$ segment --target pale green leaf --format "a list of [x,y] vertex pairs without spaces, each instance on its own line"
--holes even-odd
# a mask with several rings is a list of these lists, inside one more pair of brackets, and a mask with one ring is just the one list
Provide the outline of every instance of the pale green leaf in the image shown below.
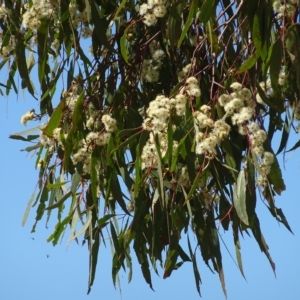
[[244,169],[242,169],[239,174],[237,178],[237,182],[234,185],[233,203],[236,210],[237,214],[241,220],[241,221],[247,225],[249,225],[248,217],[246,209],[246,188],[245,173]]

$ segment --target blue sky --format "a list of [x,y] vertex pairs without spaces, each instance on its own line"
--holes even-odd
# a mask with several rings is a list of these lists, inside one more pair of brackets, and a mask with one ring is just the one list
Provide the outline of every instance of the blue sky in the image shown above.
[[[31,212],[25,227],[21,226],[23,215],[28,201],[34,189],[38,175],[34,168],[34,158],[19,149],[26,147],[26,143],[8,139],[9,134],[21,131],[25,129],[20,123],[20,116],[33,107],[38,110],[38,102],[20,93],[18,99],[13,94],[7,99],[2,96],[0,102],[1,142],[0,155],[2,159],[0,189],[2,193],[0,215],[0,264],[1,270],[0,299],[10,300],[21,299],[42,300],[65,299],[132,299],[180,299],[184,298],[199,299],[195,286],[191,264],[187,263],[165,280],[153,273],[154,293],[144,281],[139,266],[134,258],[133,281],[127,285],[127,274],[123,273],[120,276],[122,295],[113,286],[111,278],[111,248],[100,247],[100,255],[96,277],[91,293],[87,297],[88,259],[87,248],[74,242],[66,249],[68,233],[62,242],[55,247],[45,241],[52,232],[54,224],[50,222],[48,230],[43,221],[38,224],[36,233],[32,234],[31,229],[34,222],[36,207]],[[262,202],[258,200],[258,210],[262,230],[270,248],[270,252],[276,264],[276,279],[268,261],[260,251],[253,237],[244,236],[241,240],[243,262],[247,283],[241,276],[238,269],[224,246],[222,244],[224,268],[228,299],[235,300],[266,299],[284,299],[293,300],[300,299],[299,271],[300,267],[299,255],[300,241],[299,212],[300,208],[299,193],[300,155],[296,151],[289,159],[283,172],[287,188],[281,197],[276,197],[277,206],[282,208],[295,234],[294,236],[272,218]],[[204,300],[224,299],[218,277],[210,272],[198,254],[198,263],[202,279],[201,292]],[[235,254],[231,232],[219,231],[235,261]],[[300,137],[296,136],[289,143],[291,147]],[[26,126],[35,126],[35,122]],[[282,155],[278,158],[282,162]]]

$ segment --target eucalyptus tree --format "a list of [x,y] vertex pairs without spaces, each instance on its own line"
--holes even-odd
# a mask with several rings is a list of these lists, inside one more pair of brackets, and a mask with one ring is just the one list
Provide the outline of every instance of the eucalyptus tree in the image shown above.
[[[191,263],[197,289],[200,295],[200,278],[196,258],[200,254],[207,265],[218,273],[225,294],[225,282],[218,231],[229,231],[233,236],[239,269],[243,275],[239,236],[252,233],[275,272],[275,266],[260,228],[260,222],[256,209],[257,197],[261,196],[272,216],[291,230],[281,209],[276,206],[275,198],[286,189],[276,155],[287,150],[288,135],[298,131],[300,116],[300,70],[299,66],[300,36],[298,1],[244,0],[140,0],[60,0],[8,0],[3,3],[0,10],[1,42],[1,69],[9,71],[6,82],[1,83],[1,94],[18,93],[24,88],[39,104],[39,110],[30,110],[21,117],[21,123],[31,129],[9,136],[32,143],[25,150],[36,155],[35,167],[39,169],[37,184],[24,216],[25,223],[31,206],[36,208],[36,219],[32,233],[40,220],[54,218],[57,223],[48,241],[56,245],[66,230],[69,235],[68,243],[80,237],[87,244],[90,270],[88,292],[93,284],[100,244],[110,243],[113,249],[112,266],[112,278],[115,285],[120,269],[128,269],[130,282],[132,273],[132,254],[136,255],[146,282],[152,287],[150,267],[156,272],[162,267],[164,278],[168,277],[184,263]],[[282,136],[279,146],[271,142],[276,131]],[[190,242],[191,235],[195,237],[196,245]],[[22,78],[20,86],[15,82],[18,77]]]

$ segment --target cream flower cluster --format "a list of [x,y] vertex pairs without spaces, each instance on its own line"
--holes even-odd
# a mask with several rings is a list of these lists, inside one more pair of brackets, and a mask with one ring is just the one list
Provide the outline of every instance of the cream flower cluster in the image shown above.
[[285,16],[286,17],[292,17],[296,11],[296,5],[298,5],[299,1],[300,0],[288,0],[284,1],[280,0],[275,0],[273,3],[273,8],[276,13],[277,13],[277,17],[280,18]]
[[182,70],[178,72],[177,77],[178,75],[178,81],[180,82],[186,78],[191,71],[193,67],[194,67],[196,63],[196,59],[194,58],[193,58],[190,63],[185,66],[184,66]]
[[[171,111],[173,108],[177,116],[181,117],[185,116],[188,100],[201,95],[198,81],[194,76],[187,78],[186,83],[175,97],[170,99],[162,95],[158,95],[155,100],[151,101],[147,110],[146,111],[146,117],[143,123],[143,128],[151,132],[150,137],[143,149],[142,156],[142,169],[150,167],[157,167],[157,153],[155,145],[155,136],[157,136],[160,144],[161,153],[162,157],[166,154],[168,145],[167,138],[167,134],[168,122]],[[173,143],[173,152],[179,144],[175,140]],[[203,106],[203,111],[208,112],[209,106]]]
[[[245,88],[238,82],[234,82],[231,86],[235,93],[221,95],[218,99],[219,104],[223,107],[226,113],[225,117],[230,116],[231,118],[232,124],[238,126],[238,132],[242,135],[247,135],[251,151],[260,162],[258,171],[259,175],[257,178],[257,184],[262,187],[267,186],[267,176],[270,172],[272,163],[274,162],[274,156],[272,153],[265,151],[263,145],[267,138],[267,133],[257,123],[253,121],[255,104],[251,99],[252,95],[249,89]],[[284,84],[285,75],[282,75],[280,79],[280,84]],[[271,82],[266,82],[269,89],[271,88]],[[223,138],[226,138],[226,133],[224,131]],[[267,85],[261,83],[262,88]],[[225,125],[229,126],[228,133],[229,133],[230,126],[227,124]],[[222,121],[220,120],[216,122]]]
[[[142,161],[142,169],[153,167],[157,167],[158,160],[158,156],[155,144],[158,140],[162,158],[165,155],[168,149],[167,130],[171,107],[169,98],[168,98],[163,95],[158,95],[155,100],[151,101],[147,110],[146,111],[146,117],[143,123],[143,128],[149,131],[151,131],[150,136],[146,144],[143,149],[141,157]],[[173,143],[173,152],[179,144],[175,140]]]
[[22,123],[25,127],[27,123],[27,122],[34,119],[35,115],[35,111],[34,110],[30,110],[21,117],[21,125]]
[[62,95],[65,100],[66,104],[70,111],[73,111],[75,107],[77,101],[79,97],[78,93],[77,92],[78,88],[77,84],[73,83],[69,90],[69,91],[64,90],[62,94]]
[[201,94],[201,92],[198,81],[195,77],[192,76],[186,79],[186,84],[175,97],[170,99],[170,103],[173,108],[174,108],[177,115],[180,116],[185,116],[186,110],[186,106],[189,100],[194,98],[195,97],[199,97]]
[[54,14],[56,13],[55,11],[59,4],[59,1],[41,0],[32,0],[32,4],[31,8],[28,3],[23,6],[26,10],[26,11],[23,15],[23,19],[22,24],[26,30],[28,28],[34,30],[38,29],[41,26],[42,22],[41,20],[45,18],[53,18]]
[[143,79],[151,83],[157,82],[159,79],[159,69],[160,71],[162,65],[162,61],[165,56],[165,55],[164,51],[160,49],[159,43],[155,40],[153,40],[149,45],[149,50],[151,55],[151,59],[144,59],[142,67],[142,71],[141,75]]
[[166,15],[167,11],[166,6],[167,0],[148,0],[147,3],[140,5],[139,10],[139,14],[143,17],[143,21],[146,26],[152,26],[156,23],[157,19],[158,18],[162,18]]
[[274,155],[270,152],[265,151],[263,154],[263,157],[261,162],[259,166],[259,174],[256,180],[258,186],[262,187],[266,187],[268,183],[267,179],[267,175],[269,174],[271,169],[271,165],[273,164],[275,159]]
[[[216,154],[216,147],[220,145],[220,144],[229,134],[231,128],[226,122],[222,120],[217,120],[215,123],[214,120],[210,118],[210,109],[207,105],[203,105],[200,109],[200,111],[195,111],[193,114],[196,134],[195,139],[196,146],[195,151],[197,155],[206,154],[212,156]],[[205,129],[205,133],[204,133],[198,129]]]

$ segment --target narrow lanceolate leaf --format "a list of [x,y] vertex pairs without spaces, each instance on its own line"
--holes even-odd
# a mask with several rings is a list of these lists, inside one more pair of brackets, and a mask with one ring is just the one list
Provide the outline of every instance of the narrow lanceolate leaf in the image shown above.
[[278,209],[278,208],[276,209],[277,215],[280,218],[279,221],[284,224],[289,231],[293,234],[293,232],[282,210],[283,209]]
[[262,252],[264,252],[269,261],[273,271],[276,276],[275,269],[275,263],[274,263],[270,254],[268,250],[269,250],[269,248],[265,240],[260,228],[260,225],[258,217],[257,218],[256,214],[253,220],[253,225],[251,229],[256,240]]
[[272,47],[272,51],[270,59],[270,73],[271,83],[274,90],[277,89],[278,85],[278,80],[282,65],[281,63],[282,59],[282,40],[279,38],[274,44]]
[[192,250],[189,238],[189,236],[187,236],[188,241],[188,245],[190,256],[192,260],[192,263],[194,275],[195,280],[196,288],[200,296],[201,296],[200,288],[201,280],[201,279],[197,264],[196,257]]
[[119,6],[114,16],[114,20],[116,20],[118,17],[120,13],[124,7],[126,3],[126,0],[123,0]]
[[95,278],[96,269],[98,258],[99,249],[100,243],[99,233],[97,231],[94,238],[94,241],[90,247],[91,247],[90,251],[89,266],[89,276],[88,287],[88,291],[87,293],[89,294]]
[[[182,31],[181,35],[177,44],[177,48],[181,48],[180,47],[185,37],[194,17],[195,17],[197,8],[197,1],[195,0],[193,0],[190,5],[190,9],[187,21],[186,22]],[[213,2],[215,1],[211,1],[209,2]]]
[[45,208],[45,210],[48,210],[53,209],[58,207],[68,199],[72,194],[71,190],[70,192],[69,192],[62,197],[62,198],[58,200],[58,202],[52,205]]
[[77,190],[79,183],[81,179],[81,177],[79,173],[77,172],[75,172],[72,176],[72,182],[70,190],[72,192],[75,194]]
[[289,120],[287,114],[285,120],[284,125],[282,131],[282,135],[280,143],[279,148],[276,153],[276,155],[277,155],[283,151],[286,148],[288,140],[290,133],[291,128],[292,120]]
[[[206,0],[202,6],[200,10],[200,15],[199,17],[200,21],[204,23],[204,24],[209,20],[212,15],[215,5],[215,0]],[[192,2],[196,2],[195,0]]]
[[48,184],[46,185],[47,189],[55,189],[59,187],[63,186],[68,182],[59,182],[52,184]]
[[286,151],[287,152],[293,151],[294,150],[300,147],[300,140],[298,141],[297,141],[293,147]]
[[254,55],[250,57],[244,62],[240,68],[239,67],[238,73],[243,73],[248,70],[252,68],[256,63],[259,57],[259,53],[261,52],[257,51]]
[[81,229],[74,235],[68,239],[68,243],[69,242],[75,239],[85,232],[89,226],[92,220],[92,210],[88,210],[86,214],[87,214],[86,220],[85,223]]
[[249,225],[248,217],[246,209],[246,188],[245,173],[244,169],[242,169],[239,174],[237,180],[237,181],[234,185],[234,191],[233,198],[234,206],[236,210],[237,214],[241,220],[241,221],[247,225]]
[[84,97],[85,93],[83,91],[78,98],[75,105],[74,112],[72,116],[73,128],[74,132],[80,131],[83,130],[83,107]]
[[27,220],[30,210],[32,203],[33,203],[35,194],[33,193],[30,198],[26,207],[26,208],[22,221],[22,226],[24,226]]
[[54,129],[55,129],[60,126],[59,125],[61,121],[63,115],[63,111],[65,107],[65,100],[64,100],[60,102],[52,114],[50,119],[44,130],[43,129],[44,134],[50,137],[52,137]]
[[67,247],[67,249],[69,245],[70,243],[70,242],[76,234],[76,228],[77,224],[80,219],[79,212],[79,208],[78,206],[75,210],[75,211],[72,218],[71,226],[70,231],[70,235],[68,239]]
[[237,261],[238,265],[241,273],[244,278],[245,278],[244,272],[243,270],[242,259],[240,250],[241,246],[240,248],[240,242],[238,238],[239,237],[236,237],[234,238],[235,246]]
[[162,201],[163,207],[165,204],[165,199],[164,186],[163,182],[162,167],[162,163],[161,165],[162,159],[160,149],[160,147],[158,145],[159,142],[157,138],[157,142],[155,143],[157,155],[157,161],[158,167],[157,165],[158,170],[159,184],[159,193]]
[[126,63],[130,65],[128,61],[128,54],[126,46],[127,37],[127,33],[130,27],[127,27],[125,30],[123,35],[120,40],[121,53]]

